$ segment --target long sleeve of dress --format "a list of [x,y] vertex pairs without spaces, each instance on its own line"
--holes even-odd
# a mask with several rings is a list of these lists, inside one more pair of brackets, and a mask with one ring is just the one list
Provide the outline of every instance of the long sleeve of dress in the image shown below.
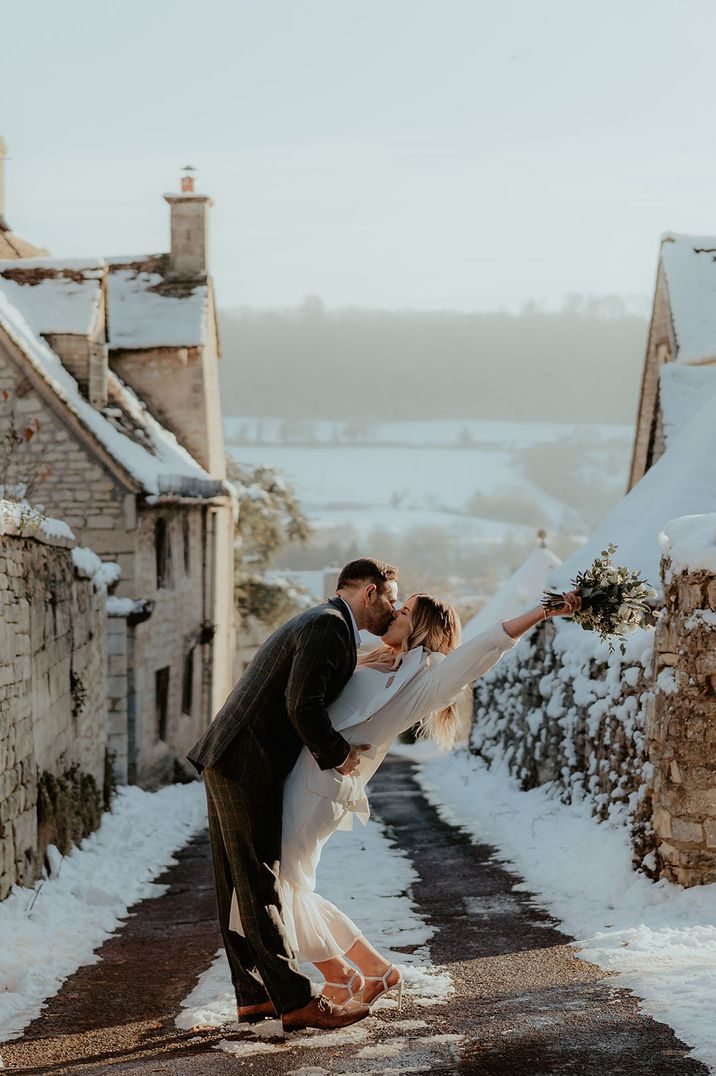
[[[470,639],[448,655],[430,654],[427,662],[407,684],[381,707],[377,708],[370,717],[344,730],[344,735],[352,744],[363,743],[387,747],[397,736],[431,713],[448,705],[461,689],[483,675],[496,664],[504,652],[512,648],[518,642],[504,631],[500,623],[492,628]],[[367,758],[360,765],[360,776],[365,780],[374,772],[383,756],[384,752],[378,754],[378,761]]]
[[500,623],[464,643],[446,656],[432,655],[430,665],[421,676],[416,677],[416,697],[413,705],[417,720],[429,713],[446,707],[460,690],[487,673],[499,660],[504,653],[515,646],[519,639],[510,637]]

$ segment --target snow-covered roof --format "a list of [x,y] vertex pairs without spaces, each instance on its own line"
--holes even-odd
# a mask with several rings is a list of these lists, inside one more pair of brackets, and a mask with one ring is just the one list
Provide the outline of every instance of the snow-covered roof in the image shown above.
[[106,271],[106,264],[102,258],[80,259],[49,259],[34,257],[0,262],[0,287],[10,302],[22,315],[35,334],[75,334],[87,336],[94,332],[101,307],[102,279]]
[[584,546],[579,549],[556,570],[550,581],[554,586],[566,587],[579,570],[587,567],[610,541],[618,546],[615,562],[641,571],[653,587],[659,587],[659,565],[660,553],[657,537],[669,520],[685,515],[716,512],[716,395],[712,395],[644,476],[612,510],[601,523]]
[[676,361],[688,363],[716,362],[716,236],[696,236],[668,233],[662,239],[661,254],[666,280],[677,347]]
[[558,557],[548,549],[541,547],[536,547],[522,564],[498,589],[479,611],[463,628],[463,639],[467,640],[486,630],[497,622],[516,616],[538,602],[549,577],[561,563]]
[[164,255],[108,259],[108,336],[110,348],[114,350],[201,346],[206,342],[209,311],[209,292],[207,284],[172,280],[167,275],[168,256]]
[[225,485],[215,479],[180,445],[175,436],[158,423],[135,393],[110,371],[108,376],[109,406],[102,411],[96,409],[81,395],[76,381],[45,341],[36,335],[18,310],[11,305],[4,293],[0,290],[0,326],[21,350],[29,363],[94,438],[101,443],[113,459],[149,494],[177,493],[183,496],[211,497],[225,492]]
[[678,572],[704,570],[716,574],[716,513],[680,517],[668,522],[659,536],[659,542],[662,552],[670,558],[672,569]]
[[710,396],[716,393],[716,365],[689,366],[678,363],[668,363],[660,370],[660,401],[662,410],[664,433],[667,447],[673,443],[674,438],[679,435]]

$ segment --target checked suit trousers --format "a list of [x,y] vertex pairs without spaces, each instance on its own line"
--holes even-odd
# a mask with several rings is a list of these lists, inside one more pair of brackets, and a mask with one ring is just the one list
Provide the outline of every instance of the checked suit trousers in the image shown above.
[[[310,981],[301,972],[281,926],[281,905],[276,880],[281,849],[282,803],[283,777],[277,776],[268,753],[257,738],[247,729],[232,746],[230,766],[207,767],[203,772],[208,808],[209,828],[214,865],[219,919],[238,1005],[260,1004],[270,998],[279,1014],[305,1006],[313,995]],[[245,937],[229,929],[230,908],[233,889],[236,894]]]

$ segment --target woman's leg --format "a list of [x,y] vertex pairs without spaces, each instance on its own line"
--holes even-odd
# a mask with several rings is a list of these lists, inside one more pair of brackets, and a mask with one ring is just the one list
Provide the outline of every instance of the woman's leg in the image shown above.
[[356,965],[367,981],[363,999],[367,1004],[384,991],[384,987],[390,989],[398,985],[402,977],[400,972],[368,942],[362,935],[345,954],[346,958]]
[[365,984],[363,975],[340,956],[323,961],[315,962],[315,966],[323,976],[325,982],[322,992],[329,1000],[337,1004],[342,1005],[349,1001],[353,995],[359,993]]

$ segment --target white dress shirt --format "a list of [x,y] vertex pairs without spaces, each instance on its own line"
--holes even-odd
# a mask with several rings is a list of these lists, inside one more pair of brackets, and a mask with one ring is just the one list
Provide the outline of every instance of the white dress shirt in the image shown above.
[[350,606],[342,597],[339,597],[348,610],[352,625],[357,648],[360,648],[362,640],[354,615]]

